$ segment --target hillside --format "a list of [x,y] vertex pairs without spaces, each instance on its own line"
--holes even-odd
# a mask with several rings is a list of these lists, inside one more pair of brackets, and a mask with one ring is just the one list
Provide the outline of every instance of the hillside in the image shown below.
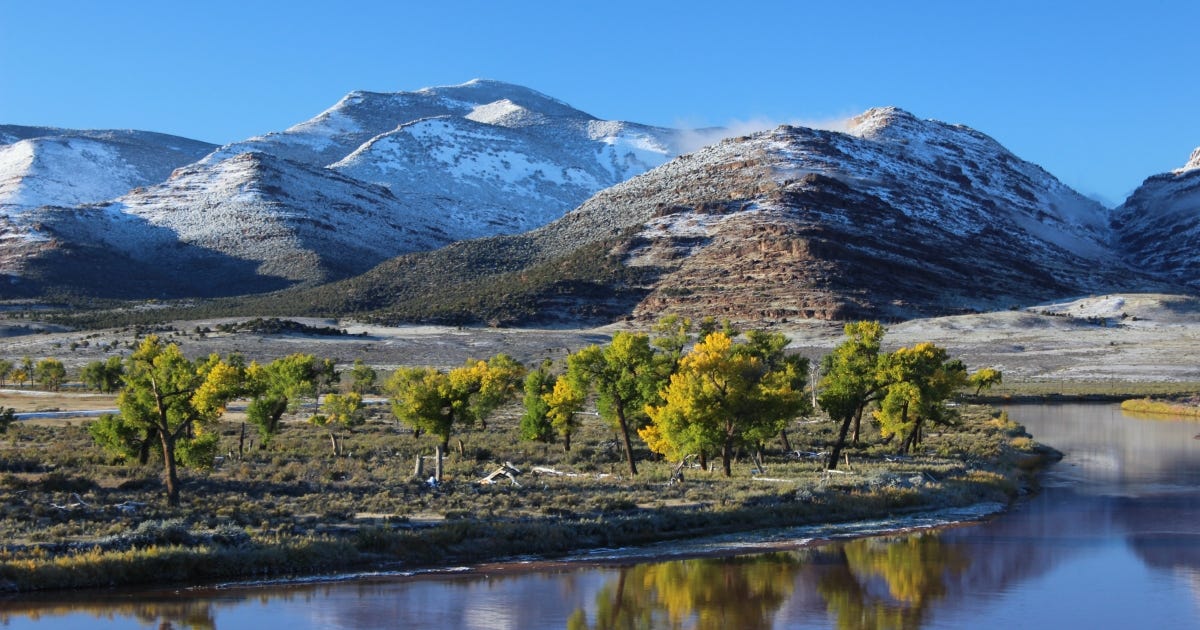
[[[760,321],[870,317],[890,319],[1002,309],[1085,293],[1160,289],[1172,282],[1129,267],[1109,245],[1108,210],[1068,188],[1036,165],[1020,160],[986,135],[962,126],[921,120],[901,110],[886,108],[867,111],[844,133],[787,126],[707,147],[601,192],[559,220],[523,236],[461,243],[442,251],[390,261],[359,278],[286,299],[313,312],[371,312],[384,321],[443,319],[446,311],[430,307],[452,294],[461,307],[453,312],[456,320],[520,323],[559,320],[576,313],[594,313],[597,319],[629,316],[651,318],[666,313]],[[554,306],[569,303],[568,313]]]

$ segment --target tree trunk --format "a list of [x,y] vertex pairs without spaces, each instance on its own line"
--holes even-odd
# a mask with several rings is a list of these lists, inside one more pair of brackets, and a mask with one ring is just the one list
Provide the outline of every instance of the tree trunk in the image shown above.
[[566,432],[563,436],[564,451],[569,453],[571,448],[571,434]]
[[331,431],[329,435],[334,456],[336,457],[340,455],[339,451],[338,444],[335,434]]
[[708,460],[706,452],[702,450],[698,454],[698,464],[701,470],[708,473]]
[[166,485],[167,501],[169,506],[178,506],[180,502],[179,495],[179,482],[177,474],[176,464],[174,460],[175,438],[165,431],[159,431],[160,439],[162,445],[164,460],[164,480]]
[[781,440],[785,453],[791,453],[793,450],[786,432],[786,430],[781,430],[780,435]]
[[860,408],[855,415],[854,420],[853,427],[852,444],[857,447],[859,444],[861,420],[863,412],[863,408]]
[[150,454],[154,444],[154,439],[157,435],[158,432],[154,430],[150,430],[140,444],[138,451],[138,460],[140,465],[146,465],[148,462]]
[[434,476],[436,481],[440,483],[443,475],[443,457],[445,450],[444,446],[440,445],[435,448],[435,472]]
[[424,481],[424,474],[423,457],[419,453],[416,458],[414,469],[413,478],[419,481]]
[[460,457],[465,457],[465,446],[461,438],[457,439],[457,444],[458,450]]
[[245,441],[246,437],[246,423],[242,421],[241,426],[241,430],[239,440],[239,447],[238,451],[239,455],[239,460],[243,458],[244,454]]
[[634,460],[628,427],[622,408],[618,404],[617,411],[617,416],[624,443],[629,468],[632,476],[637,476],[637,469]]
[[731,468],[731,463],[733,448],[732,440],[726,439],[724,442],[722,449],[722,463],[724,475],[727,477],[732,477]]
[[830,457],[827,463],[827,469],[834,470],[837,466],[839,457],[847,436],[849,429],[854,417],[853,413],[844,418],[840,429],[838,437],[831,452]]

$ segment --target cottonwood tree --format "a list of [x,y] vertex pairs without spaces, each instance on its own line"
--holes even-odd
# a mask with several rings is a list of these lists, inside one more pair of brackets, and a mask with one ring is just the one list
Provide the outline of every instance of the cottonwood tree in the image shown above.
[[351,391],[364,396],[374,391],[378,376],[377,372],[371,367],[367,365],[360,359],[356,359],[350,372],[351,378]]
[[340,435],[341,431],[352,429],[365,423],[365,415],[362,405],[362,396],[355,392],[344,394],[327,394],[320,406],[320,413],[313,416],[309,419],[310,424],[320,427],[325,428],[329,436],[334,457],[339,457],[342,453]]
[[547,361],[527,375],[524,386],[524,402],[525,411],[520,420],[522,438],[550,443],[561,437],[565,451],[569,452],[571,448],[571,437],[580,425],[578,415],[586,401],[586,390],[565,375],[554,375],[550,370],[550,362]]
[[14,364],[10,361],[0,359],[0,387],[6,385],[8,379],[14,368]]
[[565,451],[569,452],[571,448],[571,438],[575,431],[580,427],[581,423],[579,414],[583,409],[587,396],[586,389],[579,383],[563,375],[555,381],[552,391],[543,396],[548,407],[546,412],[552,428],[556,435],[562,438]]
[[808,365],[802,360],[785,360],[781,355],[787,338],[760,334],[754,336],[754,344],[737,344],[724,332],[714,332],[699,342],[680,360],[678,368],[660,394],[664,403],[646,407],[652,423],[638,432],[652,449],[677,462],[692,453],[720,452],[724,475],[731,476],[731,461],[735,447],[756,445],[782,431],[787,422],[804,411],[807,403],[803,391]]
[[664,380],[663,370],[651,346],[648,335],[623,332],[617,332],[606,346],[594,345],[584,348],[568,357],[567,377],[587,390],[596,392],[599,414],[614,425],[622,437],[629,469],[632,475],[637,474],[629,432],[642,428],[647,420],[646,406],[659,403],[659,390]]
[[53,358],[44,358],[36,364],[33,372],[35,380],[42,385],[46,391],[58,391],[66,377],[66,370],[64,365],[60,360]]
[[385,387],[391,399],[393,413],[397,419],[420,431],[427,432],[439,437],[443,452],[448,448],[450,437],[458,427],[469,428],[478,422],[484,424],[488,415],[497,407],[514,396],[524,374],[523,367],[509,356],[500,353],[487,362],[469,360],[466,364],[447,373],[433,368],[403,368],[395,372]]
[[177,470],[177,454],[187,456],[192,463],[201,463],[204,454],[215,447],[216,434],[210,431],[223,413],[225,404],[241,391],[242,375],[239,368],[213,355],[206,360],[194,362],[186,359],[176,344],[165,345],[156,335],[149,335],[127,360],[123,377],[124,387],[118,398],[122,421],[142,430],[145,434],[156,433],[162,449],[167,500],[171,506],[179,505],[179,482]]
[[113,356],[104,361],[92,361],[85,365],[81,372],[80,378],[85,387],[105,393],[111,393],[120,388],[121,380],[124,370],[122,359],[117,356]]
[[886,439],[896,436],[901,437],[899,452],[906,453],[921,441],[925,422],[946,423],[954,416],[946,405],[951,396],[968,382],[967,371],[960,360],[949,358],[945,350],[931,343],[920,343],[910,348],[902,348],[881,357],[876,380],[885,384],[886,392],[873,416],[879,423],[881,435]]
[[867,407],[881,396],[884,388],[877,378],[877,364],[879,360],[881,341],[885,331],[884,327],[877,322],[854,322],[845,324],[844,331],[847,338],[823,359],[822,367],[823,377],[820,383],[821,391],[818,397],[818,404],[834,421],[841,424],[827,463],[828,469],[835,469],[841,452],[852,424],[858,426]]
[[321,377],[320,364],[313,355],[297,353],[277,359],[265,365],[251,363],[245,370],[244,392],[252,398],[246,408],[247,419],[257,428],[261,438],[260,444],[265,447],[280,430],[282,417],[285,413],[298,411],[304,400],[316,398],[317,382]]
[[974,396],[979,396],[983,390],[989,390],[993,386],[1002,383],[1002,373],[994,368],[983,368],[971,374],[968,380],[968,384],[975,388]]
[[523,404],[525,411],[519,421],[520,434],[522,439],[549,443],[553,441],[555,436],[551,420],[548,415],[551,406],[545,397],[553,391],[557,377],[550,372],[550,362],[546,361],[539,367],[529,372],[525,379],[523,387]]

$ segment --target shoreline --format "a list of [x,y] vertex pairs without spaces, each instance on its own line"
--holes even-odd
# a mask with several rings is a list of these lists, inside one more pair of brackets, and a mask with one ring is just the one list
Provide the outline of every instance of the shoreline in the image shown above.
[[[624,562],[656,557],[637,554],[636,550],[674,545],[686,547],[724,536],[811,529],[853,530],[854,525],[990,504],[999,508],[975,517],[916,526],[899,523],[895,527],[815,538],[826,540],[958,525],[1000,515],[1021,497],[1037,491],[1039,474],[1062,455],[1053,449],[1032,443],[1027,451],[1008,451],[994,460],[966,469],[961,479],[946,479],[929,488],[883,488],[871,492],[837,489],[815,493],[797,490],[790,499],[767,495],[751,504],[737,507],[640,508],[626,513],[577,518],[460,519],[429,526],[362,526],[347,534],[295,539],[282,538],[272,543],[247,541],[235,546],[153,546],[142,549],[102,551],[97,548],[51,556],[41,563],[11,559],[13,550],[5,549],[0,601],[40,591],[52,597],[51,591],[93,592],[97,589],[138,588],[163,581],[186,588],[237,588],[239,584],[339,581],[338,575],[438,573],[460,565],[483,567],[529,561],[536,563],[582,562],[621,563],[622,559],[594,555],[614,548],[635,550]],[[736,547],[717,547],[705,554],[737,553]],[[795,548],[795,541],[780,544]]]

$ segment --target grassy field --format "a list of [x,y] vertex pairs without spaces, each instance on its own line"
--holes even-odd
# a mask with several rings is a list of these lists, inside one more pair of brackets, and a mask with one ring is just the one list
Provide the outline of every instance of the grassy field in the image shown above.
[[[484,427],[463,434],[446,459],[443,483],[432,485],[413,476],[416,456],[432,454],[434,441],[399,426],[383,406],[375,406],[371,422],[345,437],[343,457],[333,457],[326,433],[303,422],[291,422],[267,448],[260,449],[252,433],[239,453],[243,425],[234,417],[221,425],[221,458],[211,471],[183,471],[182,506],[170,509],[163,500],[159,465],[129,466],[117,462],[93,445],[82,420],[16,423],[0,443],[0,590],[122,585],[310,573],[376,566],[413,567],[495,559],[520,554],[557,554],[588,547],[634,544],[766,527],[838,521],[983,501],[1006,501],[1016,496],[1046,455],[1020,427],[984,407],[965,406],[961,426],[930,434],[915,456],[899,459],[871,433],[834,474],[826,471],[823,460],[807,454],[827,450],[834,436],[829,422],[797,423],[790,432],[794,453],[770,444],[759,472],[744,452],[730,478],[696,468],[684,469],[684,483],[671,483],[673,464],[653,460],[644,445],[638,453],[640,475],[629,478],[615,433],[597,420],[588,423],[568,454],[561,445],[522,441],[517,438],[518,407],[505,408]],[[482,484],[478,481],[506,461],[521,471],[516,481]]]

